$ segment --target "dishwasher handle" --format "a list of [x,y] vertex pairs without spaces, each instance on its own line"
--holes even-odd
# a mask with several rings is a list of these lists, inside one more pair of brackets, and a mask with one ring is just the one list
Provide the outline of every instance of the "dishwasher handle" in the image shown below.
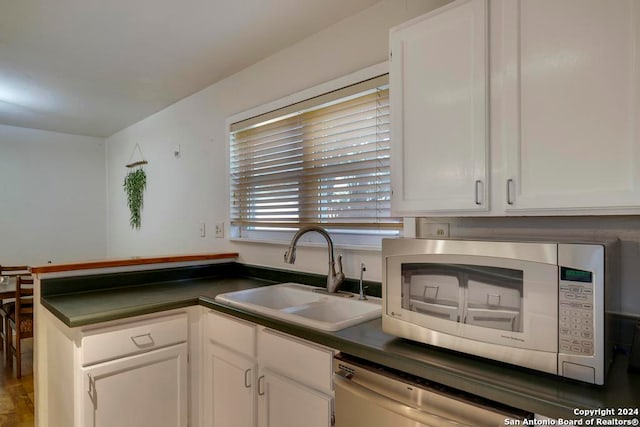
[[440,426],[449,426],[474,427],[434,414],[430,413],[421,409],[417,409],[404,403],[385,396],[351,381],[340,374],[334,375],[334,384],[336,388],[342,387],[346,391],[357,397],[367,400],[374,404],[397,414],[407,419],[429,426],[435,425]]

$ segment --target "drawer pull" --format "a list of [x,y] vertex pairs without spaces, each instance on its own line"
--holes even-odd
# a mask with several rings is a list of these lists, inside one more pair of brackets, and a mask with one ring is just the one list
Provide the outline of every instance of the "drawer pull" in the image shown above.
[[245,376],[244,380],[245,384],[245,388],[251,388],[251,375],[250,377],[251,371],[252,371],[250,367],[249,369],[245,370],[244,376]]
[[481,194],[483,194],[482,187],[482,181],[480,180],[476,180],[475,183],[475,204],[478,205],[482,205],[482,199]]
[[514,200],[512,196],[512,190],[514,182],[515,181],[511,178],[507,180],[507,186],[506,190],[507,202],[508,205],[512,205],[514,204]]
[[264,385],[263,387],[264,381],[264,375],[263,375],[258,378],[258,395],[262,396],[265,394],[264,391]]
[[137,347],[142,349],[152,347],[156,344],[155,343],[150,333],[140,335],[136,336],[132,336],[131,339],[133,342]]

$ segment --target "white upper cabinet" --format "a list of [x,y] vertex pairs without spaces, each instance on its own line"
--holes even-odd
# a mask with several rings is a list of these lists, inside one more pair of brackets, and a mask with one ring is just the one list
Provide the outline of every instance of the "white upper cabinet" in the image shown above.
[[393,207],[396,214],[407,216],[449,215],[510,215],[619,214],[640,212],[640,4],[638,0],[489,0],[460,0],[391,30],[392,173]]
[[475,211],[487,209],[488,113],[487,0],[469,0],[456,2],[393,29],[390,35],[391,61],[390,69],[392,137],[392,163],[393,211],[400,215],[435,212],[446,210]]
[[500,7],[501,37],[497,41],[502,50],[504,81],[502,103],[501,129],[504,140],[507,178],[510,187],[506,207],[507,211],[564,210],[579,209],[586,213],[611,212],[640,206],[640,129],[638,125],[640,117],[640,51],[639,24],[640,3],[636,0],[509,0],[494,4]]

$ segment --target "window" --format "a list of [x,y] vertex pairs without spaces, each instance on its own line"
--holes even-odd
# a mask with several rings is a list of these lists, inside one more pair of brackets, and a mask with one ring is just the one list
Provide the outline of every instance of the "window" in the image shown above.
[[363,243],[355,236],[397,236],[402,226],[402,219],[390,217],[390,146],[388,76],[385,75],[236,123],[230,126],[231,223],[240,237],[273,239],[277,232],[290,231],[305,225],[321,225],[335,234],[349,235],[347,242]]

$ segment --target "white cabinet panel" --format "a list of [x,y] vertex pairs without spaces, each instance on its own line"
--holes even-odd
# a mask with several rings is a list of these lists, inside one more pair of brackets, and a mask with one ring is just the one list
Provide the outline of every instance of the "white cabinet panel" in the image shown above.
[[502,30],[498,46],[503,46],[504,86],[502,129],[505,140],[507,177],[511,186],[506,210],[518,210],[592,208],[596,210],[640,206],[640,91],[640,3],[635,0],[618,0],[614,2],[598,0],[510,0],[499,2]]
[[255,358],[256,354],[256,340],[257,330],[255,324],[220,313],[208,312],[206,316],[206,331],[208,339],[242,354]]
[[264,329],[259,335],[259,358],[260,364],[300,382],[330,394],[333,388],[332,373],[333,351],[283,334],[272,330]]
[[188,422],[187,403],[187,344],[183,343],[151,352],[114,360],[81,369],[84,380],[84,390],[79,394],[82,398],[82,425],[86,427],[186,427]]
[[[333,395],[332,380],[333,350],[275,331],[259,327],[252,323],[210,311],[207,316],[204,394],[203,400],[204,414],[204,427],[252,427],[256,425],[276,427],[300,426],[311,427],[320,426],[327,427],[331,425]],[[260,376],[255,378],[259,370]]]
[[261,420],[260,427],[330,427],[332,423],[332,397],[316,391],[297,382],[266,369],[262,377],[264,392],[261,404]]
[[182,342],[186,342],[188,338],[188,319],[185,313],[155,318],[132,322],[126,324],[88,330],[83,333],[81,345],[82,362],[83,366],[147,351]]
[[256,399],[254,386],[257,369],[256,362],[249,358],[209,342],[206,349],[205,364],[205,393],[206,399],[203,404],[205,409],[204,427],[255,427],[256,417],[255,403]]
[[488,135],[487,0],[461,0],[392,30],[390,35],[391,65],[392,162],[393,210],[397,214],[454,210],[487,210]]
[[390,36],[391,53],[392,171],[393,209],[396,214],[407,216],[451,215],[535,215],[636,214],[640,212],[640,2],[633,0],[608,1],[600,0],[460,0],[392,29]]

